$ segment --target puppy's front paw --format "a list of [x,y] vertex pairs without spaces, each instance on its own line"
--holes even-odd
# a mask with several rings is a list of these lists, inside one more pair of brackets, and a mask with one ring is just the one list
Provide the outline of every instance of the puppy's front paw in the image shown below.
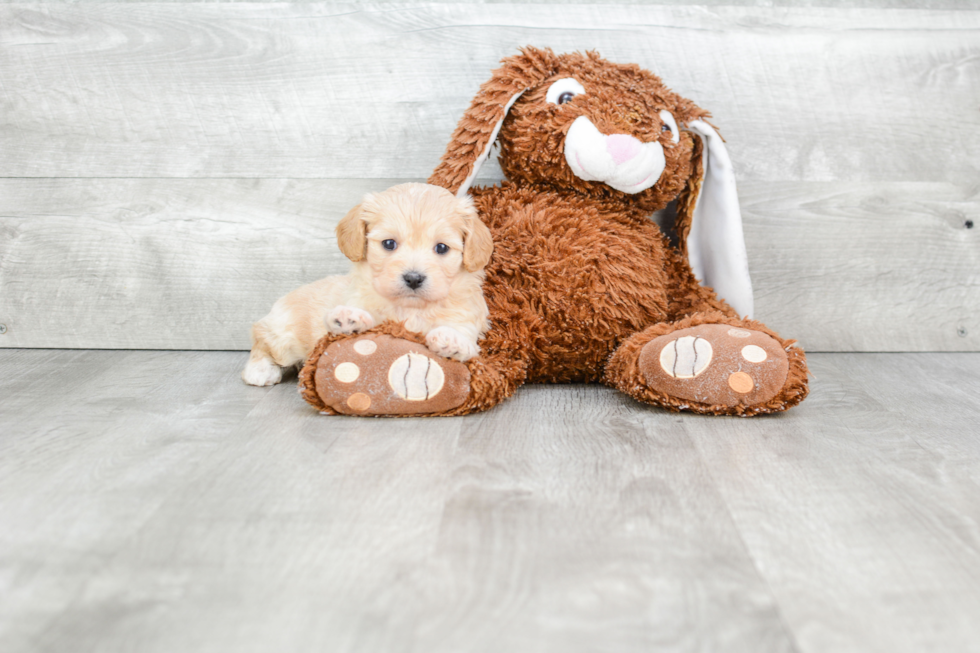
[[440,326],[429,331],[426,337],[426,345],[433,352],[441,356],[464,362],[479,354],[479,347],[475,342],[454,328],[446,326]]
[[354,307],[344,306],[340,305],[329,311],[325,320],[325,324],[328,331],[333,334],[343,334],[348,335],[362,332],[367,330],[374,326],[374,321],[369,313],[361,309]]
[[242,379],[247,384],[255,386],[265,386],[274,385],[280,382],[282,378],[282,368],[277,365],[270,359],[266,358],[260,359],[250,359],[242,372]]

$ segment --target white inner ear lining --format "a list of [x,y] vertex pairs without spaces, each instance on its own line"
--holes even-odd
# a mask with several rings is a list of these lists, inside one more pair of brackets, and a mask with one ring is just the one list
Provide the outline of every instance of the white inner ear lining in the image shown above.
[[503,123],[515,102],[529,89],[525,88],[513,95],[504,107],[502,116],[495,126],[483,151],[473,163],[472,170],[456,192],[457,197],[465,197],[484,162],[489,158],[491,150],[496,140]]
[[716,293],[744,317],[752,317],[754,302],[734,173],[730,157],[721,138],[711,126],[702,120],[693,120],[686,125],[687,131],[697,134],[702,140],[702,156],[704,172],[701,189],[697,196],[691,219],[691,226],[687,241],[689,263],[694,274],[705,285],[713,288]]

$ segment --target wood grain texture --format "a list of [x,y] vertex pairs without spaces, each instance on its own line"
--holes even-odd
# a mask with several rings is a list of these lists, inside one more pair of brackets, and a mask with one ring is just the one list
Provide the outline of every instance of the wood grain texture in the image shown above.
[[[291,289],[327,275],[346,272],[350,262],[337,250],[334,225],[367,191],[387,188],[393,180],[340,181],[306,180],[0,180],[0,305],[0,320],[8,329],[0,339],[2,346],[44,346],[89,348],[248,349],[248,328],[271,308],[273,302]],[[30,206],[28,214],[15,213]]]
[[[8,328],[0,338],[0,347],[152,348],[169,349],[248,349],[248,327],[287,291],[328,274],[345,273],[349,264],[336,247],[333,230],[337,221],[366,191],[380,190],[401,180],[152,180],[0,179],[0,322]],[[966,229],[967,219],[980,224],[976,188],[941,184],[742,183],[740,190],[759,318],[812,351],[980,350],[980,228]]]
[[755,292],[757,316],[788,337],[798,338],[806,349],[818,351],[948,351],[980,349],[980,228],[980,189],[975,185],[959,187],[949,184],[780,183],[776,184],[741,184],[740,193],[750,265]]
[[[433,169],[462,111],[498,60],[526,42],[562,51],[596,49],[612,61],[637,62],[662,75],[671,87],[712,111],[731,148],[741,179],[756,181],[888,181],[973,183],[980,172],[980,115],[973,90],[980,85],[980,11],[844,8],[701,7],[530,4],[511,7],[442,3],[415,6],[382,4],[39,4],[0,4],[0,152],[0,177],[183,177],[424,178]],[[488,166],[485,177],[500,175],[496,166]]]
[[[529,386],[491,412],[464,418],[387,420],[319,416],[299,398],[290,382],[270,389],[246,387],[237,377],[243,353],[5,350],[0,355],[0,649],[7,653],[65,650],[162,652],[303,650],[356,651],[568,651],[885,652],[974,651],[980,634],[980,448],[974,427],[980,416],[980,354],[815,354],[811,399],[787,414],[749,420],[671,414],[635,403],[610,389],[591,386]],[[50,401],[56,374],[59,401]]]
[[980,457],[976,425],[979,418],[980,360],[974,355],[919,355],[831,355],[814,357],[814,391],[800,409],[760,424],[737,421],[711,423],[712,429],[691,433],[726,501],[750,551],[769,583],[801,651],[978,651],[975,614],[980,614]]
[[[760,319],[812,350],[980,350],[979,230],[977,186],[980,116],[973,92],[980,84],[980,13],[946,1],[915,9],[909,2],[861,2],[813,2],[810,7],[702,6],[518,5],[434,3],[416,6],[387,3],[190,3],[0,3],[0,304],[0,347],[246,348],[248,327],[282,294],[301,283],[347,269],[331,237],[335,222],[365,191],[428,176],[469,99],[499,58],[525,42],[567,50],[595,47],[613,60],[638,62],[661,74],[679,91],[713,110],[736,162]],[[499,167],[488,165],[483,179],[499,179]]]
[[[77,650],[214,651],[306,650],[357,651],[526,651],[548,646],[567,651],[701,650],[792,651],[790,637],[693,448],[671,415],[661,414],[659,435],[639,423],[633,404],[600,388],[532,388],[505,406],[477,419],[414,420],[326,419],[309,410],[289,383],[270,390],[247,387],[233,377],[246,358],[242,354],[88,352],[57,355],[66,382],[88,379],[51,411],[39,412],[31,378],[5,384],[17,400],[0,411],[6,454],[0,464],[0,520],[7,526],[1,564],[20,578],[0,615],[0,640],[5,651],[56,650],[70,642]],[[22,366],[32,359],[23,352],[3,353],[0,362]],[[70,428],[36,433],[41,423],[59,424],[70,417]],[[50,352],[32,352],[38,369]],[[532,417],[549,426],[523,428]],[[41,528],[30,517],[49,514]]]
[[[513,6],[549,4],[630,5],[640,5],[645,4],[679,6],[792,7],[899,9],[937,9],[974,10],[977,6],[970,0],[535,0],[531,2],[508,0],[473,0],[472,4],[504,5]],[[152,0],[157,4],[220,4],[253,3],[255,0]],[[351,6],[360,5],[384,6],[405,4],[404,0],[360,0],[344,3]],[[145,4],[147,0],[86,0],[86,4]],[[426,4],[459,4],[458,0],[427,0]],[[291,4],[295,0],[263,0],[262,4]],[[0,0],[0,4],[25,4],[23,0]],[[60,2],[68,4],[74,0],[44,0],[50,4]]]
[[[103,567],[143,529],[169,495],[186,482],[187,474],[213,453],[214,448],[244,414],[261,397],[241,391],[234,366],[191,354],[114,352],[3,352],[0,412],[0,525],[0,583],[3,595],[0,646],[4,651],[53,650],[65,645],[60,642],[49,649],[42,634],[67,622],[80,626],[77,650],[89,650],[83,640],[100,630],[113,631],[133,615],[153,608],[136,582],[121,595],[103,595],[94,583]],[[98,625],[86,618],[97,613],[101,615]],[[76,613],[71,606],[85,605]]]

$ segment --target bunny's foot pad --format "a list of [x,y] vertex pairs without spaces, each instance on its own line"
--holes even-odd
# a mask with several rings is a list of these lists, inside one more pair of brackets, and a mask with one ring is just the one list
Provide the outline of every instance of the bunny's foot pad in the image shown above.
[[338,413],[348,415],[419,415],[445,412],[462,405],[470,392],[470,374],[466,366],[461,363],[437,356],[420,344],[382,334],[371,334],[360,337],[340,340],[329,345],[318,359],[314,376],[316,394],[324,404]]
[[788,358],[780,343],[768,335],[757,331],[720,324],[703,324],[662,335],[646,344],[640,353],[639,366],[650,388],[676,398],[709,405],[732,407],[739,406],[754,406],[767,402],[783,389],[788,375]]

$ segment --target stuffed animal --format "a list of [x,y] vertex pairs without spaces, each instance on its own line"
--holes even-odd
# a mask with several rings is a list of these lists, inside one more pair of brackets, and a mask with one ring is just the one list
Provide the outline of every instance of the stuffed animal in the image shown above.
[[[479,356],[463,364],[428,352],[422,336],[391,323],[354,336],[328,336],[319,342],[300,374],[302,394],[324,413],[359,415],[458,415],[488,409],[511,395],[523,383],[605,383],[640,401],[672,410],[745,416],[782,411],[804,400],[808,390],[804,351],[752,318],[752,293],[733,172],[728,154],[706,111],[669,90],[657,76],[632,64],[612,64],[593,52],[556,55],[551,50],[528,47],[501,62],[467,109],[430,181],[460,195],[470,193],[496,244],[483,287],[492,323]],[[498,186],[470,188],[495,142],[506,181]],[[661,231],[650,215],[676,202],[675,244]]]

